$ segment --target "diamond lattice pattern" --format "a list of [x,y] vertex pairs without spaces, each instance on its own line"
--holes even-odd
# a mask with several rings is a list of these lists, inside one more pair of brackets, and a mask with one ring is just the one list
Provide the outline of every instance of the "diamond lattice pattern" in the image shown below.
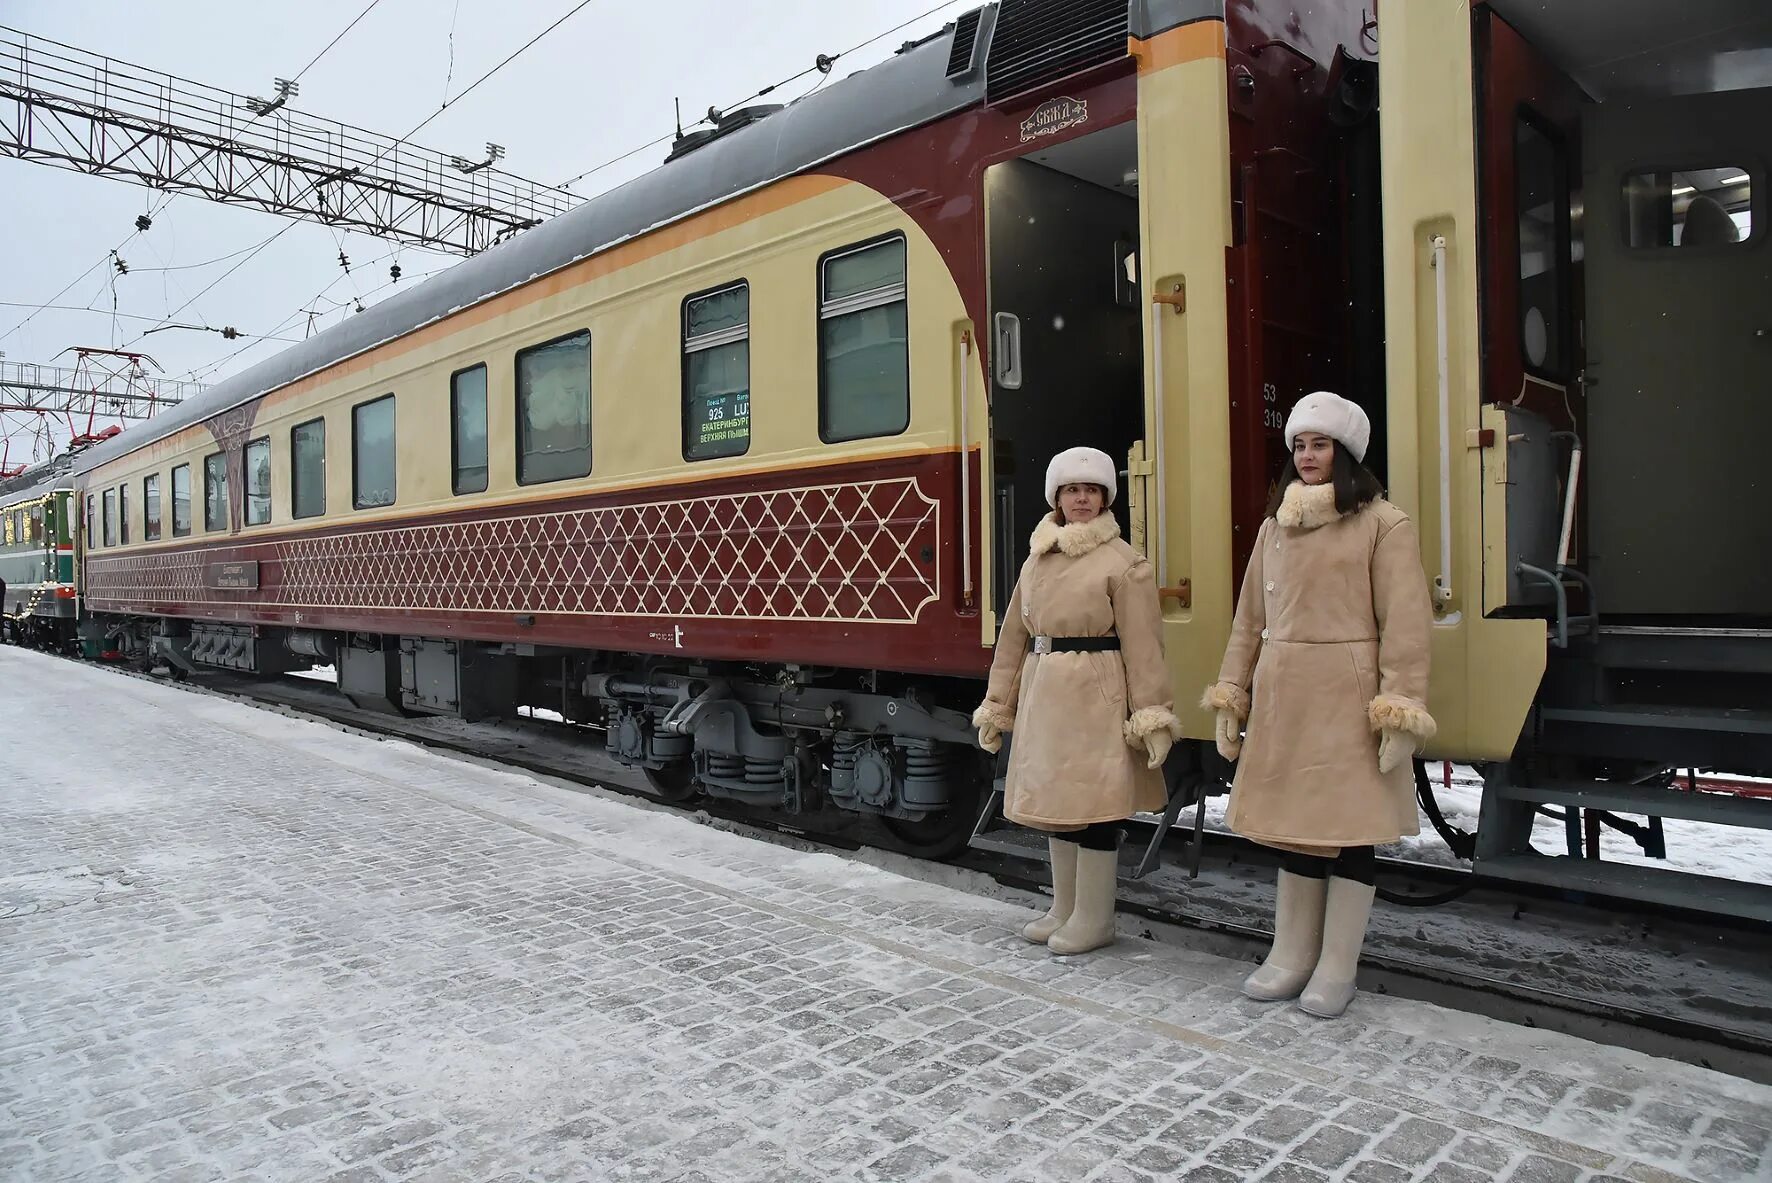
[[[940,593],[936,559],[941,508],[908,478],[763,491],[287,539],[260,551],[265,602],[298,607],[911,623]],[[92,598],[135,602],[201,602],[205,561],[252,556],[252,548],[228,547],[229,553],[193,551],[95,561],[89,568]]]

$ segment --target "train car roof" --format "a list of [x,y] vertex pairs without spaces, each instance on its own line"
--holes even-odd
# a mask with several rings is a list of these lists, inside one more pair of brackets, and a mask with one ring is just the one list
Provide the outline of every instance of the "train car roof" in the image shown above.
[[79,455],[75,453],[64,453],[42,464],[34,466],[10,478],[0,479],[0,510],[22,502],[35,500],[55,490],[73,488],[72,470]]
[[[956,24],[940,33],[737,130],[703,144],[649,172],[460,263],[225,380],[79,456],[75,472],[82,473],[279,388],[619,244],[883,138],[932,121],[981,101],[985,94],[984,69],[950,79],[949,60]],[[985,7],[974,35],[982,43],[994,6]]]

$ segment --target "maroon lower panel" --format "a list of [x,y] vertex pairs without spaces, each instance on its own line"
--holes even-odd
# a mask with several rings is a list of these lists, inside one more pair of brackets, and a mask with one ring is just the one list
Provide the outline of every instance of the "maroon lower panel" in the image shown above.
[[93,611],[358,631],[669,653],[705,658],[783,661],[924,672],[981,673],[990,654],[978,644],[978,615],[959,598],[958,457],[935,454],[464,512],[153,550],[89,557],[85,570],[85,603]]

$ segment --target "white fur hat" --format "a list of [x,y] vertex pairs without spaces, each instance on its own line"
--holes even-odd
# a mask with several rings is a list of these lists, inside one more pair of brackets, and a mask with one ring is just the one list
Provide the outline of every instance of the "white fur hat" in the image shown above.
[[1370,441],[1371,427],[1368,415],[1356,404],[1331,392],[1317,391],[1304,396],[1296,402],[1286,422],[1285,440],[1288,451],[1292,449],[1297,436],[1306,432],[1315,432],[1329,437],[1345,447],[1356,462],[1362,462]]
[[1114,505],[1117,493],[1116,468],[1111,458],[1105,453],[1093,448],[1074,447],[1057,454],[1049,463],[1045,479],[1045,490],[1049,507],[1058,508],[1058,492],[1065,484],[1082,483],[1099,485],[1106,490],[1106,506]]

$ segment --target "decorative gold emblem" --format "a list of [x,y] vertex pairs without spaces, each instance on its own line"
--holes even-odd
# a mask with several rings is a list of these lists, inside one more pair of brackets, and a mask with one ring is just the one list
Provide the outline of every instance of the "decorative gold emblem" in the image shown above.
[[1088,121],[1088,102],[1068,97],[1051,99],[1038,107],[1020,124],[1020,140],[1026,143],[1042,136],[1053,135]]

